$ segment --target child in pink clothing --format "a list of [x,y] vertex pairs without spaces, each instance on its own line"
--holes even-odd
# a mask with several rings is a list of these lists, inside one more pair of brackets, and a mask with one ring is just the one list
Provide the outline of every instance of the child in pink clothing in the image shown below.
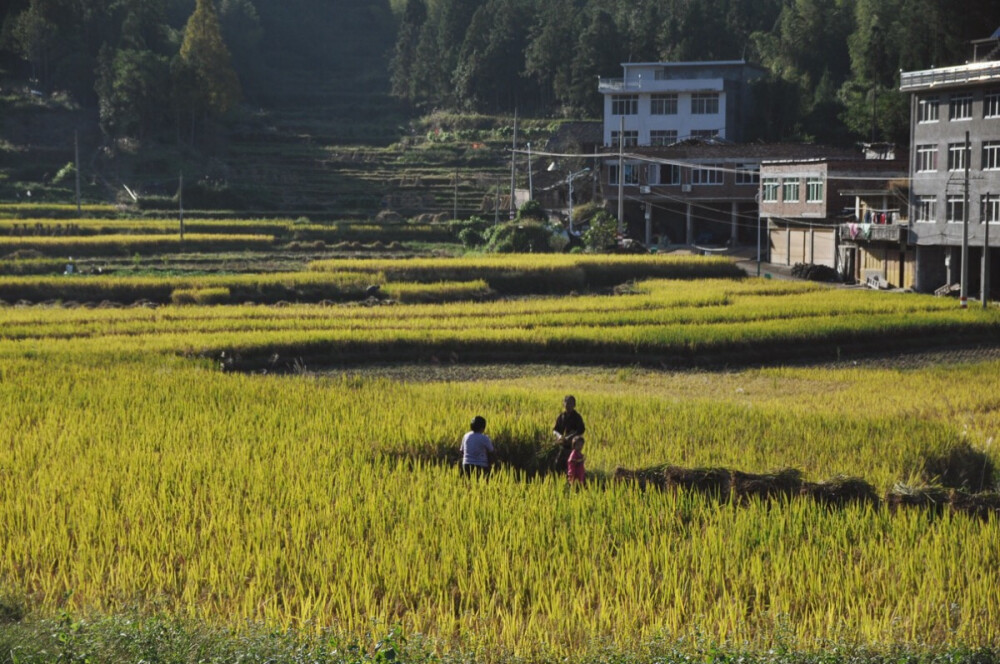
[[585,477],[584,456],[582,452],[584,441],[583,436],[575,436],[572,441],[572,449],[568,458],[567,466],[568,480],[570,484],[578,483],[583,484]]

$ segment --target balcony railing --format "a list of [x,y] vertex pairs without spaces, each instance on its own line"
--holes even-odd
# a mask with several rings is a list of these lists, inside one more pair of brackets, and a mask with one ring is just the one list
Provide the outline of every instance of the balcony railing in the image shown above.
[[625,80],[622,78],[599,78],[599,93],[612,92],[622,92],[624,91],[639,88],[634,83],[627,85]]
[[900,90],[904,92],[941,86],[955,85],[995,81],[1000,81],[1000,60],[991,62],[975,63],[960,66],[901,73]]
[[898,224],[870,224],[866,225],[859,223],[846,223],[839,225],[839,234],[841,239],[847,241],[860,241],[864,242],[873,241],[899,243],[908,240],[908,225]]

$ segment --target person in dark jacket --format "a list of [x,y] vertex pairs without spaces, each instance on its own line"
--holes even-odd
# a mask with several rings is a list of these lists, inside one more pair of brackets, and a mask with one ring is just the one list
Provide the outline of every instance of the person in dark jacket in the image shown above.
[[556,456],[554,470],[558,472],[566,471],[568,458],[572,448],[572,440],[576,437],[581,437],[586,430],[582,416],[576,410],[576,398],[572,395],[567,395],[563,401],[564,410],[557,418],[553,430],[558,439],[560,448]]

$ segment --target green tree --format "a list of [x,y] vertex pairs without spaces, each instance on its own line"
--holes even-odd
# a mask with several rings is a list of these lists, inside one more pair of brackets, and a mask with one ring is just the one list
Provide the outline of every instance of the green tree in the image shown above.
[[100,55],[96,90],[98,95],[100,125],[105,134],[114,137],[132,137],[140,139],[163,124],[166,116],[165,111],[169,106],[169,92],[161,83],[169,78],[169,66],[167,58],[147,50],[120,49],[113,52],[108,47]]
[[224,42],[231,52],[233,66],[243,83],[259,80],[264,62],[260,50],[264,33],[256,7],[251,0],[220,0],[218,13],[220,25]]
[[571,107],[586,115],[598,117],[601,113],[602,98],[595,83],[598,76],[620,76],[622,59],[620,51],[621,38],[612,17],[608,12],[599,9],[592,14],[591,19],[585,30],[580,34],[572,64],[572,79],[570,97]]
[[458,104],[470,110],[486,110],[494,112],[514,111],[523,97],[532,96],[527,89],[531,83],[522,78],[527,35],[525,26],[530,24],[527,9],[519,0],[490,0],[476,11],[469,26],[453,77],[455,96]]
[[582,236],[584,244],[589,251],[596,252],[605,252],[615,247],[617,243],[617,235],[618,223],[615,217],[605,211],[601,211],[592,218],[589,226]]
[[58,29],[55,23],[47,17],[44,4],[38,0],[32,0],[28,7],[14,17],[9,34],[9,38],[14,51],[30,63],[32,68],[32,78],[38,80],[43,86],[49,83],[51,52],[58,36]]
[[[184,29],[184,38],[178,55],[181,65],[175,70],[180,77],[190,77],[190,81],[183,81],[179,84],[185,89],[179,98],[191,106],[191,112],[203,111],[219,116],[223,115],[233,108],[238,101],[241,93],[239,80],[231,64],[231,56],[222,36],[219,20],[211,0],[197,0],[197,4]],[[190,94],[193,89],[197,94]]]
[[418,98],[418,92],[413,74],[414,62],[417,57],[421,30],[427,19],[427,7],[424,0],[407,0],[400,25],[392,59],[390,63],[391,91],[393,95],[410,102],[415,102]]
[[576,37],[581,30],[579,4],[576,0],[551,0],[540,9],[531,28],[525,53],[524,75],[533,80],[538,88],[542,107],[551,108],[557,104],[565,107],[570,104],[572,92],[572,61],[569,56],[575,49]]
[[456,101],[453,91],[453,78],[459,63],[459,53],[466,41],[466,34],[476,11],[484,0],[438,0],[432,6],[427,19],[422,25],[410,74],[419,93],[419,101],[430,104],[456,107]]

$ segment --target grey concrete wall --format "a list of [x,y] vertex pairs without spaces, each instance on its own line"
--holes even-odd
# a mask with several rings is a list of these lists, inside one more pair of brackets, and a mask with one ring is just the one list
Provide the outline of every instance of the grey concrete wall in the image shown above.
[[[915,205],[920,196],[935,196],[937,200],[935,223],[912,223],[913,237],[918,245],[962,245],[962,224],[946,222],[948,196],[965,196],[965,171],[948,171],[948,144],[964,143],[967,131],[971,141],[968,192],[969,242],[981,246],[983,234],[980,211],[980,202],[983,194],[1000,195],[1000,170],[982,171],[983,162],[982,148],[985,141],[1000,141],[1000,118],[984,118],[983,93],[998,89],[1000,84],[993,83],[988,86],[916,93],[914,102],[916,108],[922,98],[937,97],[939,101],[939,119],[935,122],[918,122],[915,113],[911,151],[914,169],[911,191],[911,202]],[[948,104],[951,95],[972,93],[972,118],[967,120],[949,120]],[[937,170],[931,173],[914,171],[920,159],[917,151],[919,145],[936,145],[938,150]],[[990,227],[990,236],[1000,235],[1000,224]],[[916,215],[911,215],[911,221],[915,222]]]

